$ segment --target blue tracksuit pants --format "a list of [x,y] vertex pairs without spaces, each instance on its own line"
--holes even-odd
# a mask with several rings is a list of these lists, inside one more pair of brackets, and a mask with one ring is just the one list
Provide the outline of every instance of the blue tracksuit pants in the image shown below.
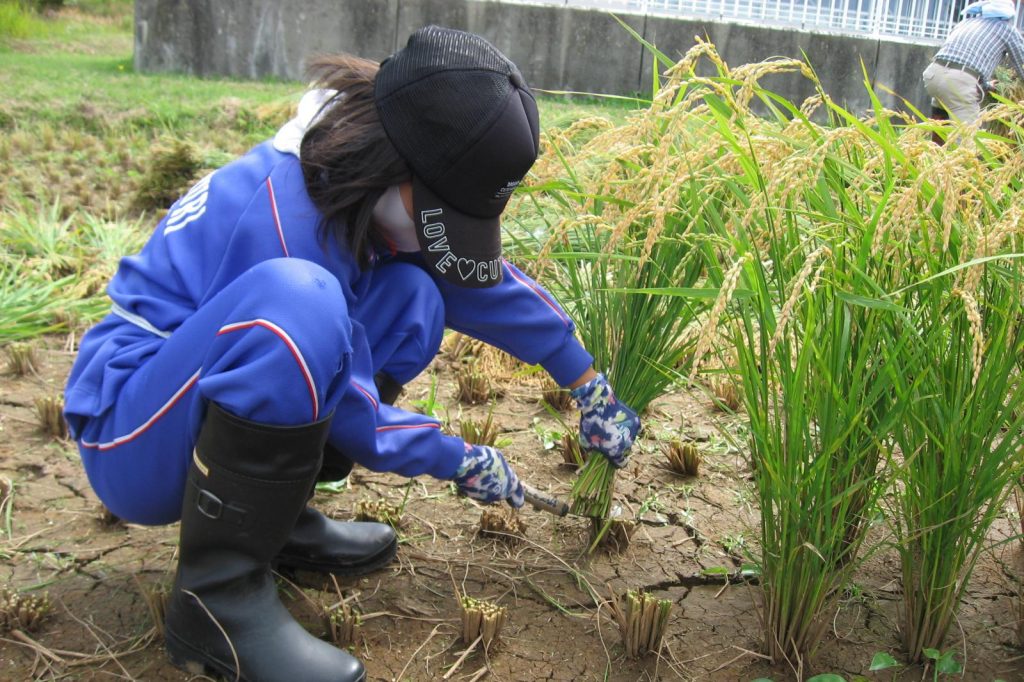
[[[429,364],[439,348],[444,326],[444,310],[439,290],[427,274],[415,265],[394,262],[374,269],[372,284],[355,309],[348,309],[337,279],[321,266],[305,260],[284,258],[264,261],[241,276],[198,309],[134,370],[113,407],[79,444],[90,483],[114,514],[133,523],[166,524],[178,519],[192,451],[200,428],[206,401],[214,401],[233,414],[259,423],[288,426],[305,424],[331,417],[348,384],[353,362],[372,362],[373,373],[384,371],[400,383],[407,383]],[[330,441],[344,453],[344,433],[331,433]],[[113,315],[100,324],[127,324]]]

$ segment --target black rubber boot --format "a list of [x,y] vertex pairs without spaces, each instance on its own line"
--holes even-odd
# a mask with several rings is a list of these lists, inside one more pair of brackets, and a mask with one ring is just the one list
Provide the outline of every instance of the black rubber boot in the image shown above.
[[360,576],[374,571],[390,563],[397,553],[397,537],[391,526],[382,523],[368,522],[345,522],[332,520],[310,507],[306,507],[302,512],[285,545],[275,558],[275,564],[285,569],[313,571],[347,577]]
[[400,383],[390,375],[384,372],[378,372],[374,378],[375,385],[377,389],[380,400],[383,404],[393,405],[400,396],[404,389],[404,385]]
[[[367,522],[342,522],[329,519],[311,507],[306,507],[300,515],[286,544],[275,559],[275,565],[283,569],[312,571],[350,577],[365,575],[390,563],[397,553],[397,538],[393,529],[386,524]],[[317,480],[340,481],[349,475],[354,463],[341,452],[329,444],[325,444],[323,464]],[[403,385],[384,372],[379,372],[374,378],[381,402],[392,405],[403,390]]]
[[193,673],[210,672],[249,682],[361,682],[366,679],[363,665],[350,655],[313,636],[296,622],[279,600],[269,564],[284,545],[304,506],[320,466],[329,420],[294,428],[260,425],[231,415],[211,403],[194,452],[183,504],[177,574],[168,602],[165,623],[165,644],[172,663]]

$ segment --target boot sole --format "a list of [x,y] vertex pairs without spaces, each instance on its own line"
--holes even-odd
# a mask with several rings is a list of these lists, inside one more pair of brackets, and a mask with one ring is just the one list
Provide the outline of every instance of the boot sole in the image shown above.
[[172,665],[184,671],[194,675],[216,675],[231,680],[237,679],[241,682],[245,682],[245,678],[241,677],[233,667],[225,664],[216,659],[210,658],[196,650],[171,632],[165,630],[165,649]]
[[359,577],[377,570],[391,563],[397,553],[398,543],[396,536],[390,544],[368,560],[360,563],[344,566],[327,562],[321,562],[311,561],[296,557],[280,556],[276,557],[272,565],[276,570],[297,571],[305,571],[331,574],[341,577]]
[[[207,676],[215,675],[231,681],[246,682],[246,678],[242,677],[234,670],[233,666],[226,665],[215,659],[206,658],[171,632],[165,632],[165,646],[170,662],[176,667],[190,674]],[[366,672],[355,682],[366,682]]]

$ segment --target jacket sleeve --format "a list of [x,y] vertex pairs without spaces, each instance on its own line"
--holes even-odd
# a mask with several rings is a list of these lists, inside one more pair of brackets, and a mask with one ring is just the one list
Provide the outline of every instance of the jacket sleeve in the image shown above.
[[351,374],[347,385],[341,388],[342,394],[335,410],[329,437],[330,443],[347,457],[372,471],[389,471],[408,477],[426,474],[445,480],[453,478],[464,457],[466,446],[463,439],[443,434],[439,420],[381,403],[374,383],[371,356],[361,324],[353,319],[352,339],[353,345]]
[[503,261],[503,281],[494,287],[476,289],[459,287],[435,277],[445,303],[446,325],[503,350],[526,363],[541,365],[559,385],[565,386],[579,378],[593,364],[593,358],[576,338],[574,324],[550,294],[534,281],[509,262]]

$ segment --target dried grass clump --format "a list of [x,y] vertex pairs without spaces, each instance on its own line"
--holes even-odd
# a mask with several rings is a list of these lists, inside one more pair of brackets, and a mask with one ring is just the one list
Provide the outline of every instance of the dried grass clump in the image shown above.
[[467,417],[463,417],[460,421],[460,436],[465,442],[478,445],[494,446],[501,429],[493,420],[493,405],[485,420],[481,422],[475,419]]
[[565,431],[561,438],[559,450],[563,459],[563,464],[574,468],[578,468],[582,466],[584,462],[584,458],[579,439],[578,428],[570,428]]
[[297,107],[294,102],[287,100],[279,100],[277,101],[265,103],[257,106],[254,112],[256,119],[265,125],[276,129],[279,128],[289,121],[296,113]]
[[362,627],[362,615],[358,609],[349,605],[345,599],[336,604],[323,606],[323,619],[325,629],[329,635],[330,641],[338,647],[352,651],[357,651],[359,646],[359,637]]
[[499,637],[506,620],[507,609],[496,604],[467,596],[463,596],[461,600],[462,618],[462,639],[468,645],[473,644],[479,637],[486,648],[491,646]]
[[701,459],[700,450],[695,441],[673,438],[663,449],[673,472],[688,476],[697,476]]
[[475,363],[461,365],[456,373],[457,390],[456,395],[459,401],[468,404],[480,404],[489,401],[492,396],[491,382],[485,374],[478,370]]
[[646,653],[656,653],[660,650],[662,641],[673,604],[669,599],[658,599],[642,591],[629,590],[621,599],[612,602],[613,613],[619,626],[627,656],[637,658]]
[[357,502],[355,506],[355,512],[354,516],[356,521],[366,521],[384,523],[391,525],[395,530],[401,526],[403,508],[398,505],[393,505],[381,499],[375,500],[368,500],[364,499]]
[[26,343],[12,343],[6,347],[7,358],[7,371],[15,376],[24,376],[28,374],[37,372],[37,360],[34,347]]
[[27,632],[34,632],[53,608],[47,593],[40,596],[29,596],[23,595],[9,588],[0,588],[0,633],[5,633],[17,629]]
[[479,531],[481,535],[489,536],[511,545],[518,544],[526,532],[527,524],[515,510],[496,505],[484,508],[481,514]]
[[45,433],[53,437],[61,439],[67,438],[68,434],[67,425],[63,415],[64,404],[63,396],[56,396],[36,398],[35,403],[41,428]]
[[132,201],[132,207],[136,210],[143,211],[167,209],[175,201],[185,193],[198,177],[201,170],[201,163],[197,150],[190,144],[180,140],[174,142],[171,146],[158,148],[154,151],[151,162],[140,182]]
[[167,603],[171,588],[167,583],[161,582],[151,585],[145,585],[136,577],[135,579],[152,621],[155,632],[159,637],[163,638]]

